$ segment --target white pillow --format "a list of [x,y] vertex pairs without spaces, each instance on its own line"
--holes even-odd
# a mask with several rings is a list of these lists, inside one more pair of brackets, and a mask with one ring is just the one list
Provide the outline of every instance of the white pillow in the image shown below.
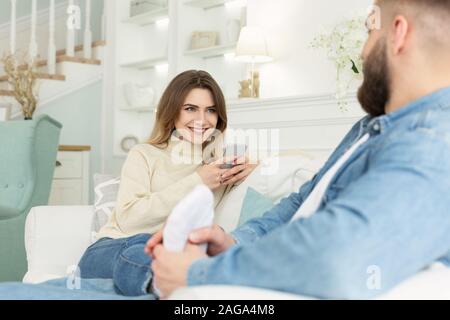
[[101,174],[94,174],[94,188],[95,196],[93,224],[92,230],[93,232],[93,240],[95,240],[95,236],[98,231],[105,225],[111,216],[112,212],[115,208],[119,189],[120,182],[120,178],[111,175]]
[[238,224],[240,218],[240,214],[243,201],[246,193],[249,186],[252,186],[256,189],[254,186],[260,186],[265,184],[265,180],[260,173],[260,169],[258,167],[248,178],[239,185],[234,187],[232,191],[226,195],[224,197],[215,210],[214,223],[219,225],[227,232],[233,231]]
[[[248,188],[251,187],[266,197],[271,199],[275,204],[293,192],[297,192],[304,183],[310,180],[313,176],[321,167],[323,163],[323,159],[319,159],[304,153],[289,155],[281,155],[278,159],[272,158],[261,161],[261,163],[247,179],[229,193],[224,198],[215,211],[215,223],[221,226],[225,231],[229,232],[233,230],[237,227],[240,217],[241,208]],[[267,170],[275,165],[276,170]]]

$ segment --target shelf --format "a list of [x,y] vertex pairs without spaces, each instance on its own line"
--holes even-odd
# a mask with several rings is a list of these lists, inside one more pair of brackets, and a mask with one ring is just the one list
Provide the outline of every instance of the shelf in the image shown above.
[[124,68],[133,68],[142,70],[145,69],[149,69],[153,68],[158,65],[165,64],[167,64],[167,57],[158,57],[160,58],[146,59],[142,60],[128,63],[121,64],[120,66]]
[[221,45],[208,48],[197,49],[193,50],[189,50],[184,53],[184,55],[189,56],[195,56],[200,57],[205,59],[210,58],[217,57],[228,53],[232,53],[235,52],[236,44],[233,44],[229,45]]
[[204,9],[208,9],[224,5],[225,3],[233,1],[234,0],[188,0],[184,2],[184,4],[190,6]]
[[162,8],[164,9],[159,9],[140,14],[123,20],[124,23],[131,23],[143,26],[155,23],[156,21],[164,18],[168,18],[169,15],[168,8]]

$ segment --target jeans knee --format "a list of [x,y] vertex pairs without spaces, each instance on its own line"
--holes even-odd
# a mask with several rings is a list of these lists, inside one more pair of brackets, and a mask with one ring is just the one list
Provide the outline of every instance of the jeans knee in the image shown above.
[[120,255],[120,260],[124,263],[134,264],[138,266],[140,266],[149,267],[149,266],[151,262],[151,257],[145,253],[144,248],[145,250],[145,244],[137,244],[129,247],[122,251]]
[[137,244],[125,249],[120,255],[114,269],[113,278],[115,286],[119,289],[120,293],[126,296],[137,296],[147,294],[148,286],[152,277],[151,268],[151,258],[144,251],[145,244]]

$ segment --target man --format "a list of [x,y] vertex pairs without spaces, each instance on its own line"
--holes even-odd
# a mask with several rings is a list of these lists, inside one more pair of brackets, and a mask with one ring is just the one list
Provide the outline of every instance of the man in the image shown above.
[[[381,10],[381,29],[369,31],[369,36],[363,52],[365,80],[358,94],[359,101],[369,115],[354,126],[318,174],[295,193],[284,199],[261,218],[253,220],[227,235],[217,226],[192,233],[184,253],[170,253],[161,244],[161,233],[154,236],[148,243],[146,251],[154,257],[152,265],[155,283],[165,297],[181,286],[216,284],[241,285],[271,289],[322,298],[370,298],[385,292],[435,261],[444,260],[450,255],[450,160],[450,36],[450,0],[380,0],[375,2]],[[379,270],[379,286],[368,285],[369,270]],[[196,245],[201,243],[208,243],[208,258]],[[314,213],[309,219],[301,216],[307,211]]]

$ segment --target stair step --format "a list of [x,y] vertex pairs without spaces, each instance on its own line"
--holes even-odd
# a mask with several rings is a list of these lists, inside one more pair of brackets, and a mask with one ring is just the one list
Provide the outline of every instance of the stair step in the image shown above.
[[13,91],[7,90],[0,90],[0,96],[8,96],[13,97],[14,95]]
[[[92,43],[92,48],[95,48],[100,46],[104,46],[106,45],[106,41],[104,40],[99,40]],[[59,56],[66,55],[66,49],[59,49],[61,50],[57,50],[56,55]],[[75,47],[75,52],[79,52],[84,50],[84,46],[82,45],[78,45],[76,46]]]
[[101,65],[101,60],[93,59],[88,59],[80,57],[72,57],[64,55],[60,55],[62,56],[58,56],[56,60],[58,62],[56,63],[65,62],[72,62],[85,64],[96,65]]
[[[37,73],[36,74],[37,78],[39,79],[52,80],[61,81],[65,81],[66,79],[67,78],[63,75],[55,74]],[[8,76],[6,75],[2,76],[0,76],[0,82],[3,82],[8,81]]]
[[[87,64],[96,65],[101,65],[101,61],[96,59],[90,59],[75,57],[70,57],[65,55],[66,51],[66,49],[62,49],[57,51],[57,60],[56,58],[57,63],[66,61],[71,62]],[[46,67],[48,63],[47,60],[38,60],[35,64],[36,68]],[[102,40],[99,40],[92,43],[92,48],[93,48],[106,45],[106,41]],[[83,45],[79,45],[75,47],[75,52],[78,52],[83,51],[84,46]],[[21,66],[18,68],[26,68],[26,66]]]
[[[101,65],[101,60],[93,59],[88,59],[80,57],[71,57],[63,55],[59,55],[61,56],[57,56],[56,61],[57,63],[66,62],[72,62],[84,64],[95,65]],[[49,61],[45,60],[40,60],[36,62],[36,67],[39,68],[46,67]]]

